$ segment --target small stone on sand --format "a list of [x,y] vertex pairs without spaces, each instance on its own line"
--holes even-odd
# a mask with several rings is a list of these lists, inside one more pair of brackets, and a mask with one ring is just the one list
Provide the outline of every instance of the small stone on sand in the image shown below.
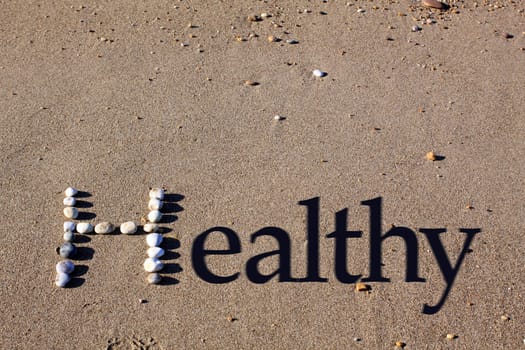
[[426,154],[426,159],[430,161],[434,161],[436,160],[436,156],[434,152],[431,151]]
[[447,6],[443,3],[439,1],[435,0],[422,0],[422,5],[426,7],[434,8],[439,9],[445,9],[446,7]]
[[368,291],[370,290],[370,286],[364,283],[356,283],[355,288],[355,290],[360,292],[363,291]]
[[446,339],[451,340],[455,339],[456,337],[457,339],[457,335],[455,334],[449,333],[446,335]]
[[406,345],[407,344],[401,341],[397,341],[395,344],[396,347],[399,348],[404,348]]

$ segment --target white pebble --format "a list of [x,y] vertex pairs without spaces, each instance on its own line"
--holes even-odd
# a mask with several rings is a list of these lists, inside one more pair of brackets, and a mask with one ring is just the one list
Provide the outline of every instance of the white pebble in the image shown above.
[[162,213],[159,211],[157,210],[153,210],[149,212],[147,217],[149,222],[154,223],[159,223],[162,217]]
[[316,70],[312,70],[314,71],[312,72],[314,76],[318,77],[322,77],[326,76],[327,73],[322,71],[318,69],[314,69]]
[[144,262],[143,266],[145,271],[148,272],[157,272],[161,270],[164,266],[164,265],[159,259],[155,258],[147,258]]
[[156,273],[149,273],[147,279],[148,284],[158,284],[161,282],[162,278],[162,277],[160,274]]
[[164,190],[161,188],[151,188],[149,192],[149,197],[152,198],[157,198],[155,199],[163,200],[164,198]]
[[73,222],[69,221],[65,221],[63,225],[64,231],[65,232],[70,231],[74,231],[76,226],[77,225]]
[[134,221],[130,221],[128,222],[122,223],[120,226],[120,232],[124,234],[133,234],[137,232],[137,226]]
[[64,241],[69,242],[73,242],[75,237],[75,234],[71,231],[65,231],[63,237]]
[[151,210],[159,210],[162,208],[163,204],[164,203],[160,200],[156,198],[151,198],[149,201],[148,205],[148,209]]
[[93,232],[93,226],[91,223],[81,222],[76,225],[76,229],[78,233],[84,234],[85,233],[89,233]]
[[145,224],[144,224],[143,228],[145,232],[150,233],[155,232],[159,229],[159,225],[154,223],[147,223]]
[[63,205],[66,206],[75,206],[76,202],[76,198],[72,197],[65,197],[63,200]]
[[62,260],[56,264],[56,272],[58,273],[62,273],[69,274],[73,272],[75,267],[74,263],[70,260]]
[[275,115],[274,118],[274,120],[278,121],[283,120],[286,118],[280,115]]
[[94,229],[95,233],[100,234],[108,234],[113,232],[115,228],[113,224],[109,222],[102,222],[98,224],[97,224]]
[[158,247],[161,243],[163,239],[162,235],[158,233],[151,233],[146,236],[146,242],[149,247]]
[[420,27],[416,25],[414,25],[414,27],[413,25],[411,29],[412,31],[413,32],[417,32],[421,30],[421,27]]
[[162,257],[165,253],[164,249],[163,249],[159,247],[151,247],[147,249],[147,254],[149,258],[158,258]]
[[65,193],[64,191],[66,197],[74,197],[78,193],[77,189],[76,189],[72,187],[68,187],[65,191]]
[[359,13],[363,13],[366,12],[364,9],[360,8],[356,11]]
[[64,288],[70,280],[72,278],[66,273],[57,273],[55,280],[55,282],[56,286]]
[[72,207],[65,207],[63,211],[65,217],[71,219],[76,219],[78,216],[78,211],[76,208]]

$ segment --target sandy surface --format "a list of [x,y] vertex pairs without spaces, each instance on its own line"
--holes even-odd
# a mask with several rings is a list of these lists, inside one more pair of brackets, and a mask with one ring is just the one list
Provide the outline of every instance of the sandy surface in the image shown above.
[[[524,199],[525,69],[525,3],[518,1],[453,1],[449,11],[427,10],[414,1],[140,1],[1,1],[0,49],[0,132],[1,244],[0,325],[1,349],[390,349],[400,340],[410,349],[520,349],[525,347]],[[400,238],[390,238],[383,243],[383,274],[392,281],[370,283],[371,293],[354,291],[354,285],[339,282],[334,275],[334,241],[324,236],[334,230],[334,213],[348,207],[348,229],[363,231],[363,236],[348,243],[348,271],[366,276],[369,272],[369,212],[360,202],[383,197],[383,231],[394,225],[412,228],[447,228],[442,240],[451,262],[455,263],[464,242],[458,228],[481,228],[473,241],[442,310],[430,316],[422,313],[423,304],[436,304],[446,285],[426,238],[419,232],[419,273],[427,282],[405,282],[405,246]],[[63,191],[70,184],[91,195],[83,200],[82,217],[92,222],[138,220],[146,213],[148,187],[163,186],[172,194],[165,226],[167,233],[165,285],[147,286],[142,268],[146,247],[143,235],[83,236],[79,242],[78,275],[69,289],[54,287],[55,248],[62,243]],[[327,283],[279,283],[276,278],[265,284],[250,283],[243,269],[249,257],[278,248],[273,238],[260,238],[252,245],[249,235],[265,226],[279,226],[291,235],[293,275],[300,278],[306,272],[305,208],[296,202],[320,196],[320,270]],[[236,281],[218,285],[205,282],[193,271],[191,248],[196,236],[214,226],[228,226],[237,232],[243,251],[237,255],[209,257],[209,267],[218,274],[242,273]],[[261,272],[271,273],[278,264],[274,256],[261,265]],[[267,12],[272,16],[256,22],[247,21],[247,15]],[[210,247],[227,248],[219,234],[208,242]],[[424,159],[430,150],[445,158],[434,162]],[[311,76],[314,68],[329,73],[324,79]],[[269,44],[269,34],[283,40]],[[247,78],[260,84],[245,87]],[[422,31],[410,31],[418,23]],[[286,118],[275,122],[276,113]],[[446,333],[458,335],[447,341]]]

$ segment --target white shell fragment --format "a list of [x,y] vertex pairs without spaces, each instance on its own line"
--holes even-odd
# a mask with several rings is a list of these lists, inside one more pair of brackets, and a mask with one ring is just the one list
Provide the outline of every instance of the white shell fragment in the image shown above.
[[78,190],[72,187],[68,187],[65,191],[64,193],[66,197],[74,197],[76,194],[77,196]]
[[76,198],[72,197],[65,197],[63,200],[63,205],[66,206],[75,206],[76,202]]
[[65,242],[73,242],[75,237],[75,234],[71,231],[68,231],[64,232],[63,238]]
[[155,199],[163,200],[164,198],[164,190],[161,188],[151,188],[149,192],[149,197],[152,198],[157,198]]
[[69,274],[73,272],[75,267],[74,263],[70,260],[65,260],[58,262],[56,265],[56,272],[58,273],[62,273]]
[[78,211],[76,208],[72,207],[65,207],[63,211],[65,217],[71,219],[76,219],[78,216]]
[[64,231],[64,232],[71,231],[71,232],[75,230],[76,224],[74,222],[70,221],[65,221],[63,225]]
[[162,217],[162,213],[160,211],[156,210],[153,210],[149,212],[147,216],[148,221],[152,223],[159,223]]
[[160,274],[156,273],[150,273],[149,275],[148,273],[147,280],[148,284],[158,284],[161,282],[162,278],[162,277]]
[[274,120],[279,121],[283,120],[286,118],[283,116],[279,115],[275,115],[274,118]]
[[323,77],[327,75],[327,73],[322,71],[318,69],[314,69],[316,70],[313,70],[312,74],[316,77]]
[[114,225],[112,223],[108,222],[102,222],[98,224],[97,224],[94,229],[95,233],[100,234],[107,234],[112,233],[115,229]]
[[147,258],[144,262],[143,266],[145,271],[148,272],[157,272],[161,270],[164,266],[164,265],[159,259],[155,258]]
[[151,247],[147,249],[147,254],[149,258],[158,258],[162,257],[165,253],[164,249],[161,248],[157,246],[155,247]]
[[71,279],[71,277],[66,273],[57,273],[55,280],[56,287],[57,286],[62,288],[66,286],[67,284]]
[[154,223],[146,223],[145,225],[144,223],[143,229],[145,232],[150,233],[157,231],[159,229],[159,225]]
[[158,233],[151,233],[146,236],[146,242],[149,247],[158,247],[161,243],[163,239],[162,235]]
[[120,232],[124,234],[133,234],[137,232],[137,226],[134,222],[130,221],[128,222],[122,223],[120,226]]
[[151,198],[149,201],[148,205],[148,209],[151,210],[159,210],[162,208],[163,204],[164,203],[160,200],[156,198]]
[[90,223],[81,222],[83,223],[77,223],[76,228],[77,232],[82,234],[86,233],[90,233],[93,232],[93,225]]

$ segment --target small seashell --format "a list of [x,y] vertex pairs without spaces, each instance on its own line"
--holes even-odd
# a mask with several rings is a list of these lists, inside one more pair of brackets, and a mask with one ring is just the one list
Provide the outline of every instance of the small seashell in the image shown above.
[[66,197],[74,197],[78,193],[77,189],[76,189],[72,187],[68,187],[65,191],[65,193],[64,191]]
[[322,71],[318,69],[314,69],[316,70],[313,70],[312,74],[317,77],[323,77],[327,75],[327,73]]
[[62,273],[69,274],[73,272],[75,267],[74,263],[70,260],[65,260],[58,262],[56,265],[56,272],[58,273]]
[[146,232],[150,233],[155,232],[159,229],[159,225],[154,223],[146,223],[145,225],[144,223],[143,230]]
[[147,254],[149,258],[159,258],[163,256],[165,252],[164,249],[161,248],[157,246],[153,247],[151,247],[147,249]]
[[161,243],[163,239],[162,235],[158,233],[151,233],[146,236],[146,242],[149,247],[158,247]]
[[422,0],[422,5],[426,7],[434,8],[439,9],[445,9],[446,7],[447,6],[443,3],[437,0]]
[[143,266],[145,271],[148,272],[157,272],[161,270],[164,266],[164,265],[159,259],[155,258],[147,258],[144,262]]
[[69,242],[65,242],[57,249],[57,253],[63,258],[68,258],[74,256],[75,252],[76,254],[76,249],[75,245]]
[[76,202],[76,198],[72,197],[65,197],[63,200],[63,205],[66,206],[75,206]]
[[64,231],[65,232],[70,231],[74,231],[76,226],[76,224],[74,222],[70,221],[65,221],[63,225]]
[[157,198],[155,199],[163,200],[164,198],[164,190],[161,188],[151,188],[149,192],[149,197],[152,198]]
[[57,286],[62,288],[66,286],[67,284],[71,279],[71,277],[66,273],[57,273],[55,280],[56,287]]
[[401,341],[397,341],[395,344],[396,347],[398,348],[402,348],[406,347],[406,343],[405,343]]
[[97,224],[94,229],[95,233],[100,234],[107,234],[112,233],[115,229],[114,225],[112,223],[108,222],[102,222],[98,224]]
[[64,241],[69,242],[73,242],[75,237],[75,234],[71,231],[65,231],[63,237]]
[[120,232],[124,234],[133,234],[137,232],[137,226],[134,221],[130,221],[128,222],[122,223],[120,226]]
[[276,36],[271,35],[267,37],[267,41],[271,43],[273,42],[277,42],[278,40],[278,38],[274,37]]
[[156,198],[153,198],[149,200],[148,207],[149,210],[159,210],[162,208],[163,204],[164,203],[160,200]]
[[356,11],[359,13],[364,13],[367,11],[365,10],[361,8],[360,8]]
[[78,211],[76,208],[72,207],[65,207],[63,211],[65,217],[71,219],[76,219],[78,216]]
[[148,284],[158,284],[161,282],[162,278],[162,277],[160,274],[156,273],[150,273],[149,275],[148,273],[147,280]]
[[93,226],[91,223],[81,222],[76,225],[76,229],[78,233],[84,234],[85,233],[89,233],[93,232]]
[[149,212],[147,216],[149,222],[154,223],[159,223],[162,217],[162,213],[160,211],[156,210],[153,210]]
[[289,39],[285,41],[289,44],[295,45],[293,44],[297,44],[300,42],[294,39]]

